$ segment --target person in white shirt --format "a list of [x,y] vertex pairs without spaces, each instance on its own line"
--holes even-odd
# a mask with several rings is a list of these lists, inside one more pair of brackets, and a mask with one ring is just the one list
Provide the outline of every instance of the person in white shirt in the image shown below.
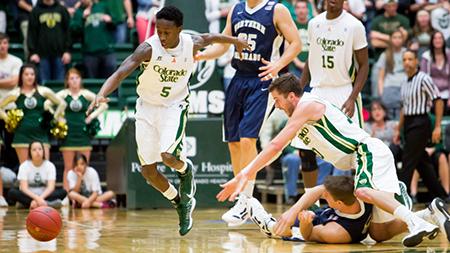
[[114,191],[109,191],[102,193],[99,176],[96,170],[88,165],[86,156],[79,153],[74,158],[75,169],[69,171],[67,175],[70,190],[68,195],[69,199],[75,203],[75,207],[88,208],[94,207],[97,208],[102,208],[115,207],[115,203],[112,199],[114,198]]
[[56,173],[56,169],[53,163],[45,159],[44,146],[42,142],[34,141],[29,144],[28,152],[29,158],[20,165],[17,179],[20,183],[19,188],[12,188],[8,193],[8,197],[13,203],[18,202],[24,206],[33,209],[42,206],[51,206],[56,208],[61,206],[61,200],[64,199],[67,193],[64,189],[55,189]]

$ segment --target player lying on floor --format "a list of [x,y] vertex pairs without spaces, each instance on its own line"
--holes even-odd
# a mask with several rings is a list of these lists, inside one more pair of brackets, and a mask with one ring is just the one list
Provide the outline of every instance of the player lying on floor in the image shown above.
[[[303,195],[298,202],[282,215],[278,221],[276,220],[268,213],[264,209],[257,199],[253,198],[249,203],[248,209],[251,215],[251,219],[260,227],[261,232],[270,237],[274,237],[281,236],[284,240],[305,241],[311,241],[323,243],[357,243],[363,240],[367,237],[372,216],[372,205],[363,202],[354,196],[354,182],[352,177],[348,176],[328,176],[323,185],[317,186]],[[418,211],[431,220],[437,222],[437,220],[445,218],[443,213],[439,207],[441,205],[446,206],[441,199],[435,198],[427,210]],[[312,206],[320,198],[325,199],[329,208],[317,209],[313,211],[306,210]]]
[[[275,101],[276,107],[285,111],[290,118],[287,124],[281,131],[252,162],[231,180],[221,187],[225,188],[216,196],[219,201],[232,200],[240,193],[252,176],[269,162],[294,138],[298,136],[304,144],[324,160],[332,163],[335,167],[348,170],[356,166],[355,185],[355,194],[357,198],[367,203],[373,204],[372,219],[369,228],[369,234],[375,241],[384,241],[404,232],[410,232],[402,240],[403,246],[412,247],[421,243],[424,238],[434,239],[440,231],[438,227],[424,220],[422,214],[415,214],[394,198],[401,193],[392,154],[388,147],[380,139],[373,138],[350,119],[338,108],[314,95],[303,92],[302,88],[298,86],[299,80],[293,75],[288,73],[273,81],[268,88]],[[441,221],[441,228],[450,228],[447,213],[444,209],[446,218]],[[295,216],[291,217],[291,221],[295,220]]]

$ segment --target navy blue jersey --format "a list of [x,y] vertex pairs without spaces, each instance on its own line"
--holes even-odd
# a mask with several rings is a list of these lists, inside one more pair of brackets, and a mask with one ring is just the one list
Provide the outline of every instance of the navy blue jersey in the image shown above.
[[[344,228],[348,232],[351,237],[353,243],[357,243],[363,240],[367,237],[368,231],[369,226],[372,218],[372,205],[370,204],[364,203],[364,209],[358,214],[344,214],[337,211],[331,208],[325,208],[314,211],[316,215],[313,220],[313,226],[321,225],[325,225],[330,222],[335,222]],[[298,218],[293,226],[298,228],[299,224]]]
[[276,2],[265,0],[262,3],[253,9],[246,8],[246,2],[242,2],[235,5],[231,18],[232,29],[232,35],[243,39],[247,41],[251,48],[250,50],[245,49],[243,52],[243,59],[240,60],[239,54],[235,51],[232,62],[232,66],[237,70],[237,75],[256,76],[260,73],[259,67],[265,65],[260,61],[263,58],[268,61],[273,61],[279,59],[282,53],[284,46],[284,41],[282,37],[278,35],[273,19]]

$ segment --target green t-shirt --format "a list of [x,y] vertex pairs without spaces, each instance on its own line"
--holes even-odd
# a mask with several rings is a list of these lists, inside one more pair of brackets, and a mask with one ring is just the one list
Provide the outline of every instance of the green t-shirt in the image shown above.
[[391,35],[394,31],[400,27],[402,27],[410,33],[411,33],[411,29],[408,18],[400,14],[395,15],[397,16],[390,17],[386,17],[383,15],[376,16],[372,23],[371,30],[380,32],[386,34]]
[[110,13],[113,23],[116,24],[124,22],[126,19],[126,14],[124,6],[123,0],[101,0],[103,1],[107,4],[108,8],[110,11]]
[[[289,11],[293,20],[296,20],[295,6],[293,5],[292,5],[291,1],[285,0],[280,1],[280,3],[284,5]],[[309,2],[307,3],[308,13],[308,20],[312,19],[313,17],[313,7],[311,3]]]
[[309,20],[306,24],[302,24],[295,20],[295,22],[302,44],[302,51],[298,54],[297,58],[301,61],[305,63],[308,57],[309,48],[308,39],[308,33],[307,29]]

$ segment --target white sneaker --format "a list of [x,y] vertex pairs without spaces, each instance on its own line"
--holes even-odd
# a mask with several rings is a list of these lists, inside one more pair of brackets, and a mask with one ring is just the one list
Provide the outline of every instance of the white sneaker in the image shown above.
[[414,224],[414,228],[410,228],[410,233],[406,236],[403,238],[402,242],[404,246],[409,247],[413,247],[421,243],[424,237],[428,237],[431,240],[435,238],[439,233],[439,227],[425,221],[426,220],[419,219],[419,223]]
[[239,226],[245,223],[249,217],[248,211],[247,202],[249,198],[243,194],[239,194],[238,200],[232,208],[222,215],[222,219],[227,223],[229,227],[232,227]]
[[64,206],[69,206],[69,200],[67,196],[62,200],[61,205],[62,203],[62,206],[66,207]]
[[256,224],[259,226],[261,232],[267,236],[272,238],[273,232],[272,230],[274,225],[276,223],[276,219],[272,217],[272,215],[266,212],[266,211],[261,204],[256,198],[250,198],[252,199],[248,199],[247,203],[251,220]]
[[8,204],[3,196],[0,196],[0,207],[8,207]]
[[445,235],[448,241],[450,241],[450,214],[448,211],[448,207],[446,203],[440,198],[435,198],[430,204],[428,208],[430,209],[433,220],[438,224],[442,233],[445,233]]

